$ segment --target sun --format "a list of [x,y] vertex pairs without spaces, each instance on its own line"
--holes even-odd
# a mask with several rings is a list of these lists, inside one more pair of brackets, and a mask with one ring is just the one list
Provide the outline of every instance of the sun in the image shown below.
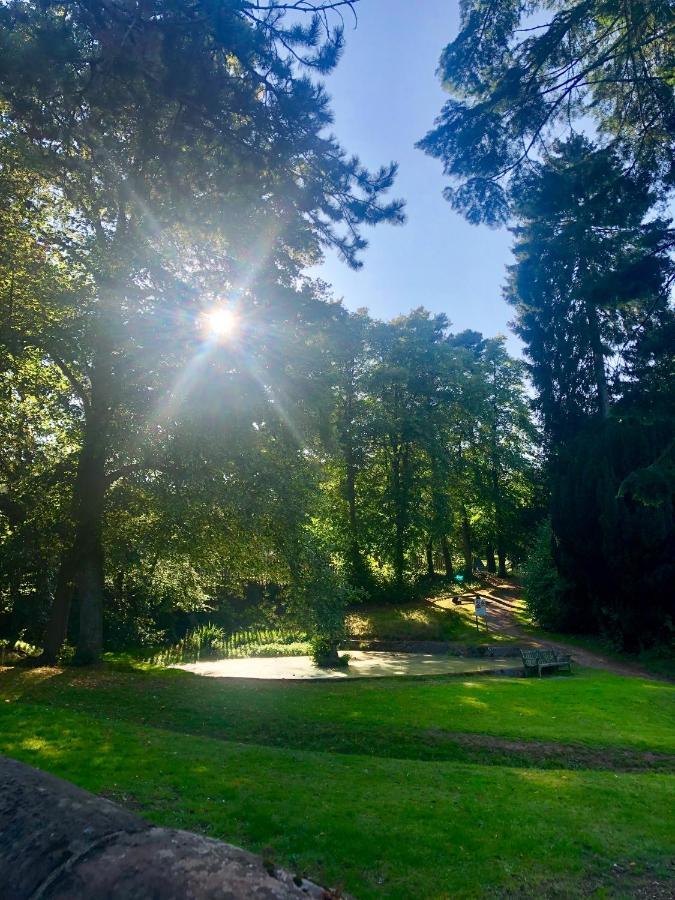
[[237,329],[238,323],[238,317],[234,309],[227,307],[218,307],[205,312],[202,317],[202,323],[204,331],[209,338],[218,341],[228,340],[233,336]]

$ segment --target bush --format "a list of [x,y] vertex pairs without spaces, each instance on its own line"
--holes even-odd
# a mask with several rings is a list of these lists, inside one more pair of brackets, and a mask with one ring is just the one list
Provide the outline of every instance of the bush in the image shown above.
[[228,633],[210,623],[205,626],[200,626],[187,633],[181,640],[163,650],[152,658],[154,663],[162,665],[168,665],[198,661],[202,658],[211,658],[224,659],[307,655],[311,649],[306,634],[296,629],[281,627],[250,627]]
[[342,664],[337,653],[338,647],[347,637],[345,621],[347,608],[350,602],[355,599],[355,592],[346,585],[342,577],[331,564],[327,556],[310,547],[305,547],[299,559],[289,599],[289,611],[299,626],[308,633],[310,640],[310,652],[315,662],[320,665],[333,665]]
[[193,650],[197,658],[215,658],[223,654],[226,638],[225,630],[220,627],[211,623],[207,623],[196,628],[185,637],[184,642],[189,648]]
[[310,655],[314,663],[318,666],[326,667],[327,666],[344,666],[348,665],[349,656],[345,655],[341,657],[338,654],[338,648],[340,641],[336,641],[333,637],[316,634],[310,641]]

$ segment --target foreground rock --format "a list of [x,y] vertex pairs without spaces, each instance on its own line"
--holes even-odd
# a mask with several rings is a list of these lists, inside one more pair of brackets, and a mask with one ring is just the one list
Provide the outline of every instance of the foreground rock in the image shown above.
[[230,845],[187,832],[153,827],[137,816],[111,802],[91,794],[67,782],[23,764],[0,756],[0,896],[5,900],[73,900],[207,900],[241,898],[272,900],[278,898],[329,898],[339,896],[264,863],[259,857]]

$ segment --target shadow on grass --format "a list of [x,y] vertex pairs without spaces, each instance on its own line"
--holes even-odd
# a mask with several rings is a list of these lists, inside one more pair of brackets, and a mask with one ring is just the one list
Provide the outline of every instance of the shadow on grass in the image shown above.
[[[84,713],[104,723],[117,722],[163,729],[170,732],[269,747],[410,760],[476,762],[490,766],[609,770],[627,772],[654,771],[675,772],[675,754],[621,747],[593,747],[569,741],[502,737],[464,729],[459,731],[446,727],[431,727],[422,719],[413,722],[373,721],[369,708],[373,692],[352,695],[350,704],[332,710],[327,685],[323,685],[325,704],[310,705],[320,697],[307,690],[298,692],[299,684],[280,690],[266,682],[234,683],[169,672],[155,678],[151,672],[137,672],[133,675],[104,666],[96,670],[38,670],[16,673],[6,687],[4,710],[20,701],[40,708],[49,707],[66,718],[73,712]],[[470,714],[498,716],[500,691],[497,695],[477,681],[461,682],[464,692],[453,699],[458,711],[465,708]],[[535,716],[536,710],[516,701],[515,712],[520,717]],[[40,742],[43,736],[38,732],[25,739]],[[332,699],[346,699],[336,692]]]

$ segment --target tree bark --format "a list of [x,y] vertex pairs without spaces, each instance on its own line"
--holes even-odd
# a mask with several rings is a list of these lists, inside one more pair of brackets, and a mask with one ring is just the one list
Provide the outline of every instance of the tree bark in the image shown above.
[[494,550],[494,546],[491,542],[486,545],[486,549],[487,571],[490,573],[496,573],[497,569]]
[[405,565],[405,553],[403,543],[404,539],[403,534],[404,530],[403,513],[403,499],[401,495],[401,460],[397,449],[395,449],[392,464],[392,473],[394,485],[394,515],[396,531],[394,542],[394,575],[397,587],[402,591],[403,585],[403,576]]
[[[494,518],[497,548],[497,554],[499,562],[498,571],[499,576],[502,577],[506,575],[503,545],[504,541],[504,525],[502,492],[500,477],[499,428],[499,411],[497,401],[498,378],[496,364],[493,363],[493,383],[494,391],[492,433],[492,481]],[[488,571],[495,573],[494,547],[490,545],[488,549]]]
[[112,389],[111,354],[106,345],[101,344],[91,375],[91,397],[85,421],[85,427],[74,492],[75,537],[73,546],[74,566],[74,580],[79,606],[79,634],[76,649],[76,660],[83,665],[98,662],[102,649],[103,631],[104,577],[104,554],[102,538],[104,505],[107,487],[106,470],[110,416],[113,408]]
[[473,566],[472,543],[470,526],[466,512],[463,512],[462,519],[462,544],[464,560],[464,570],[463,572],[465,579],[471,579],[473,574]]
[[395,443],[393,447],[392,467],[393,494],[395,514],[395,533],[394,556],[393,562],[396,585],[399,593],[403,593],[405,565],[405,523],[406,516],[403,481],[405,476],[403,471],[404,465],[402,450],[400,444]]
[[344,416],[345,424],[343,431],[343,450],[345,462],[345,481],[344,486],[348,509],[349,547],[349,561],[353,582],[359,586],[363,586],[366,579],[366,568],[361,552],[359,534],[356,493],[356,467],[352,426],[354,414],[354,373],[353,366],[350,370],[346,393]]
[[501,577],[507,577],[506,562],[506,557],[504,548],[498,545],[498,575]]
[[447,580],[451,580],[454,578],[454,574],[451,550],[447,536],[444,535],[441,542],[443,558],[445,570],[445,576]]
[[43,644],[43,651],[38,660],[41,665],[52,665],[56,664],[60,650],[66,638],[74,588],[74,559],[72,548],[63,553],[60,563],[53,602]]
[[75,525],[72,545],[65,553],[61,563],[51,614],[45,637],[43,658],[45,662],[54,663],[66,637],[73,594],[77,593],[79,612],[79,632],[76,648],[76,660],[82,664],[94,663],[99,659],[102,648],[104,577],[103,573],[104,559],[102,536],[104,503],[107,485],[105,469],[107,453],[108,405],[103,396],[95,397],[92,377],[92,402],[86,412],[83,440],[73,491],[73,516]]
[[426,557],[427,573],[429,577],[433,579],[435,574],[434,569],[433,547],[433,543],[430,537],[427,543],[425,549],[426,553]]

